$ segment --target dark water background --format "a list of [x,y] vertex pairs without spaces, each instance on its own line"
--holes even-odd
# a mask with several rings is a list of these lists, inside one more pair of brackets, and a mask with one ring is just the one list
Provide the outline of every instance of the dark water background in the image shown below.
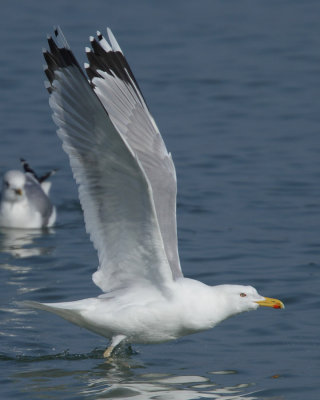
[[[52,197],[59,213],[57,226],[50,232],[2,232],[0,262],[0,373],[1,399],[100,399],[104,398],[171,399],[319,399],[320,365],[319,335],[320,229],[320,3],[316,1],[125,1],[81,0],[35,1],[2,0],[0,17],[0,121],[1,125],[0,172],[19,166],[19,157],[25,157],[36,170],[44,172],[53,167],[60,169],[53,179]],[[90,279],[98,262],[85,231],[81,210],[67,159],[56,136],[43,83],[41,48],[46,46],[46,36],[56,24],[60,24],[80,62],[85,61],[84,46],[88,45],[88,36],[108,26],[112,28],[133,69],[169,149],[173,154],[178,176],[178,222],[181,261],[185,275],[212,284],[229,283],[252,284],[264,295],[282,299],[286,305],[285,311],[262,309],[230,319],[213,330],[162,345],[134,346],[132,354],[123,354],[117,363],[106,363],[102,357],[105,340],[49,314],[25,311],[14,303],[22,300],[57,301],[73,300],[100,294]]]

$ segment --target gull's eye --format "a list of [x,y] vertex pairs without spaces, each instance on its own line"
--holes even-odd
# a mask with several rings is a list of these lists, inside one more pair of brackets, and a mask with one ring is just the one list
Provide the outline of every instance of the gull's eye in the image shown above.
[[242,297],[246,297],[247,296],[246,293],[240,293],[241,298]]
[[8,181],[5,181],[5,184],[6,188],[9,188],[9,184]]

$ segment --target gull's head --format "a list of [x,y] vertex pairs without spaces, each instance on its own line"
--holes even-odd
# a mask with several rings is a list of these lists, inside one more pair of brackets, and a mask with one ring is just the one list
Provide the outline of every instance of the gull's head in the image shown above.
[[11,170],[6,172],[3,178],[2,189],[2,199],[9,202],[16,202],[24,200],[24,193],[25,195],[24,189],[26,178],[25,174],[20,171],[16,170]]
[[284,304],[280,300],[271,298],[265,297],[259,294],[255,288],[251,286],[233,285],[221,285],[215,287],[221,297],[222,304],[228,312],[229,316],[240,313],[246,311],[254,310],[261,306],[271,307],[276,309],[280,309],[284,308]]

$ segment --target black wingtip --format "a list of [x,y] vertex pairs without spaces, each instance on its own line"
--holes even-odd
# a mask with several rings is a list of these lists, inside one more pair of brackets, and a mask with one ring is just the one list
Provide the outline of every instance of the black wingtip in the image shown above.
[[45,50],[43,53],[47,66],[45,72],[51,84],[55,77],[55,71],[61,68],[66,68],[70,66],[76,66],[81,72],[85,76],[81,68],[71,50],[60,28],[55,26],[54,31],[54,38],[50,35],[48,35],[47,39],[49,47],[49,50]]
[[41,183],[46,180],[53,175],[58,171],[58,169],[54,169],[39,177],[26,161],[24,158],[20,158],[20,161],[23,167],[25,173],[29,173],[33,175],[36,180],[40,183]]
[[35,172],[26,161],[25,159],[21,158],[20,157],[20,161],[24,170],[25,173],[29,173],[31,174],[39,181],[37,174]]
[[41,183],[48,179],[50,177],[54,175],[58,170],[59,169],[54,169],[50,171],[38,178],[39,183]]

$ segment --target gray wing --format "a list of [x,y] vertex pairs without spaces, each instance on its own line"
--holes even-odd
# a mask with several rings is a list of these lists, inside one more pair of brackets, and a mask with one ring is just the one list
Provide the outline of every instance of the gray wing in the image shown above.
[[175,168],[171,156],[168,152],[154,120],[150,113],[134,76],[112,32],[108,29],[109,43],[98,31],[98,39],[90,38],[92,49],[86,49],[89,62],[86,68],[95,92],[107,111],[113,124],[139,159],[151,185],[156,212],[165,249],[173,275],[175,279],[182,276],[178,253],[176,219],[176,196],[177,188]]
[[40,185],[30,173],[26,173],[26,181],[24,189],[28,200],[31,206],[35,209],[41,214],[42,218],[42,225],[47,226],[51,215],[53,211],[53,206],[45,193]]
[[[79,195],[84,213],[86,227],[97,250],[100,264],[97,271],[93,276],[94,282],[104,291],[136,285],[153,285],[161,289],[172,280],[172,274],[165,251],[155,209],[150,183],[136,155],[114,125],[105,109],[95,93],[65,41],[62,36],[63,46],[59,48],[51,37],[48,41],[51,51],[43,53],[48,65],[46,72],[49,81],[50,105],[53,111],[53,118],[59,128],[57,132],[69,157],[74,176],[79,186]],[[56,36],[61,38],[61,32],[56,30]]]

